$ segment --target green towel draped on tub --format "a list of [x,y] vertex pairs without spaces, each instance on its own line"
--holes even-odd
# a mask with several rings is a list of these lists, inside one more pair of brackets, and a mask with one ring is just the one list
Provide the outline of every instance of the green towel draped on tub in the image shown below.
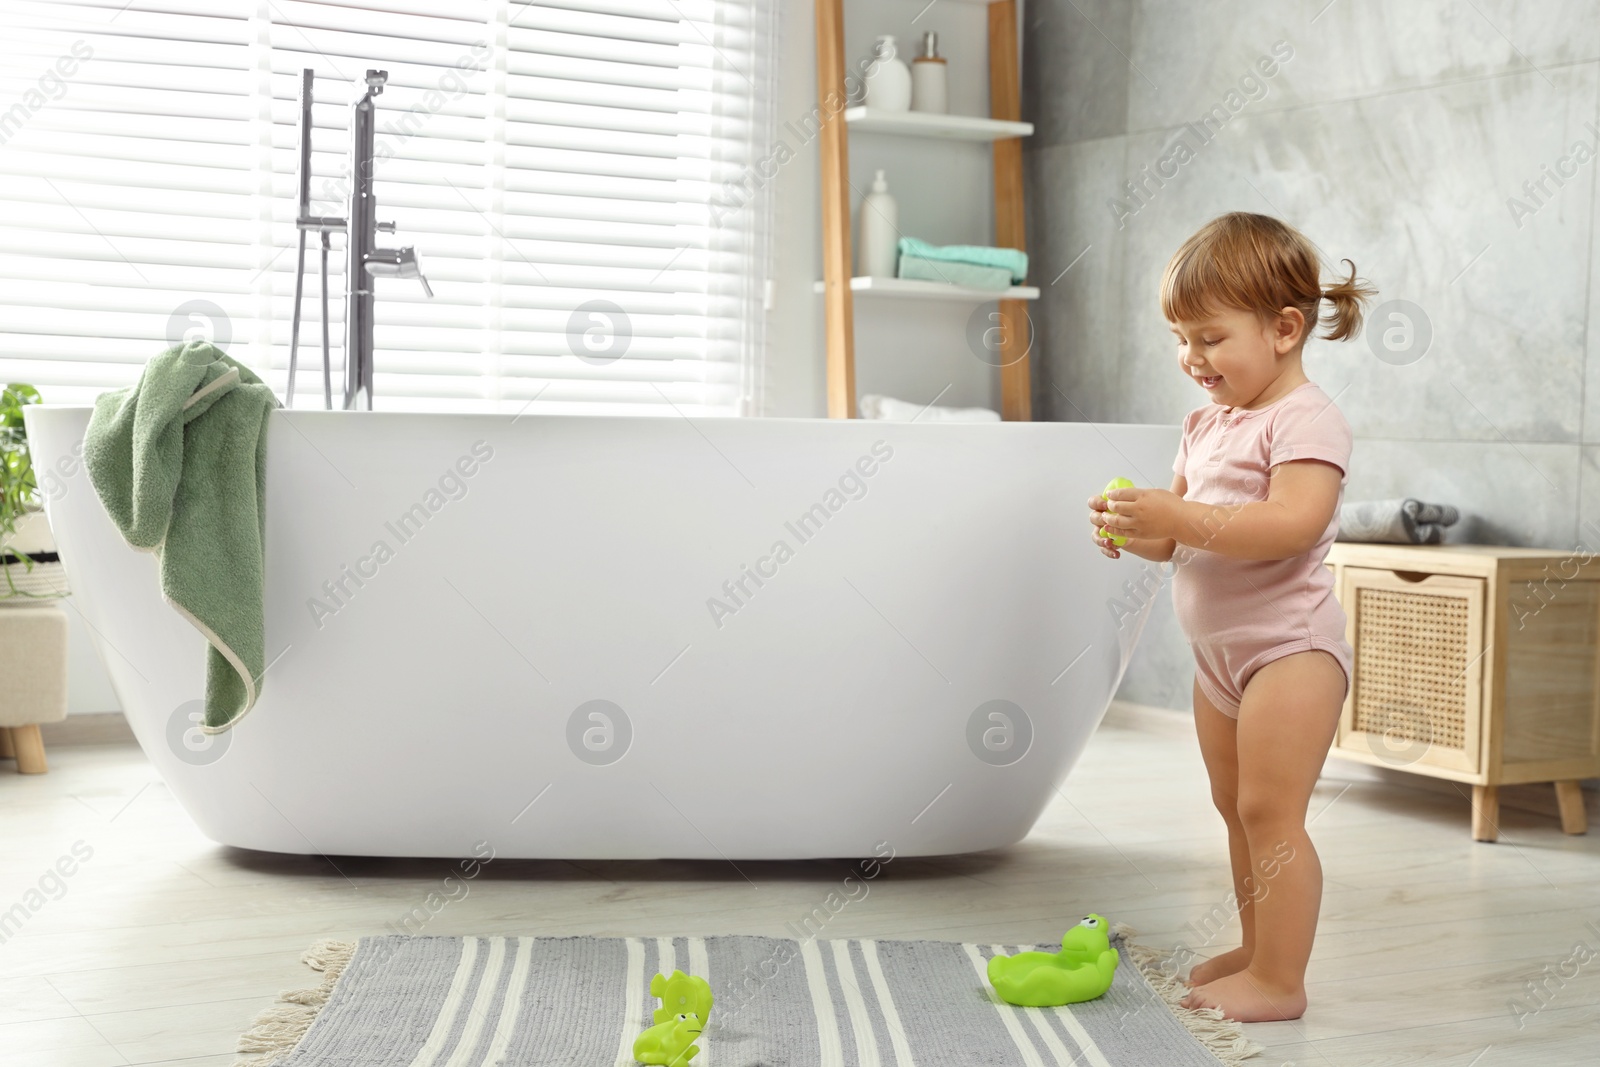
[[84,454],[88,474],[106,510],[130,546],[157,554],[163,598],[199,629],[208,641],[205,731],[221,733],[255,704],[264,667],[263,570],[266,419],[278,400],[255,374],[207,342],[193,342],[171,348],[149,361],[136,386],[99,395],[86,433]]

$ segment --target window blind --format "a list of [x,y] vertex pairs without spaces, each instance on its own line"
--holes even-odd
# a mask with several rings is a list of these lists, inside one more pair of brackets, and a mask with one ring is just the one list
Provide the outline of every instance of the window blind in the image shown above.
[[[0,0],[0,381],[32,381],[50,402],[85,402],[104,389],[132,384],[149,357],[178,339],[208,337],[284,391],[294,287],[298,94],[302,67],[316,70],[311,213],[343,216],[348,189],[349,109],[371,67],[389,72],[378,106],[375,176],[378,219],[396,223],[379,246],[414,245],[436,296],[429,301],[415,280],[376,279],[375,406],[378,410],[734,414],[758,410],[768,205],[739,184],[771,134],[772,0],[134,0]],[[316,234],[309,234],[296,406],[322,406]],[[334,235],[330,266],[333,377],[342,381],[343,235]]]

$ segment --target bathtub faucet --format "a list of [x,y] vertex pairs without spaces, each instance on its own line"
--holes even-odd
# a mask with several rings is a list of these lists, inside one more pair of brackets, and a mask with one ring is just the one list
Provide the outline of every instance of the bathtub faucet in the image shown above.
[[376,243],[377,232],[395,233],[395,223],[377,221],[373,189],[375,145],[375,98],[381,94],[388,78],[385,70],[366,70],[366,92],[352,105],[349,197],[346,217],[311,216],[310,203],[312,106],[314,72],[308,68],[302,70],[300,101],[297,229],[299,246],[285,406],[292,406],[297,363],[306,238],[308,231],[320,234],[322,350],[325,407],[333,408],[329,345],[328,274],[329,234],[338,230],[346,233],[345,308],[345,376],[342,403],[344,410],[372,410],[374,289],[370,278],[389,277],[419,280],[427,298],[434,296],[413,247],[379,248]]

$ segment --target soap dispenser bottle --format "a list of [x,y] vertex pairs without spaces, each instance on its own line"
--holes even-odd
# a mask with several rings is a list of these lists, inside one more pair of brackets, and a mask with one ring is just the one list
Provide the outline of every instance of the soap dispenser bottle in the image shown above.
[[910,109],[912,90],[912,75],[906,64],[897,57],[895,38],[891,35],[880,35],[874,48],[874,61],[865,78],[865,102],[867,107],[884,111],[903,112]]
[[858,274],[874,277],[891,278],[896,276],[897,250],[899,235],[896,200],[889,193],[884,170],[878,169],[870,191],[863,199],[859,211],[859,231],[857,264]]
[[922,53],[914,59],[912,66],[912,88],[911,109],[920,112],[947,113],[947,60],[938,54],[938,34],[933,31],[926,31],[923,36]]

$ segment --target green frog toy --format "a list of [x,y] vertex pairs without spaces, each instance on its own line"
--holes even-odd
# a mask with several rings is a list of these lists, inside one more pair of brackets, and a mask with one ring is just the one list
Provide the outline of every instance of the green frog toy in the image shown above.
[[650,994],[661,999],[661,1006],[653,1011],[654,1023],[635,1040],[632,1055],[638,1063],[659,1067],[684,1067],[701,1050],[692,1042],[702,1034],[713,1003],[713,995],[705,979],[684,974],[681,970],[675,970],[670,977],[660,974],[653,976],[650,985]]
[[701,1050],[693,1042],[703,1032],[703,1020],[693,1013],[680,1013],[668,1020],[649,1027],[636,1040],[633,1047],[633,1056],[638,1063],[660,1067],[684,1067]]
[[987,977],[1003,1001],[1018,1006],[1053,1007],[1095,999],[1110,988],[1119,958],[1117,951],[1109,946],[1109,924],[1103,916],[1091,913],[1064,934],[1060,953],[1026,952],[1013,956],[994,956],[987,964]]

